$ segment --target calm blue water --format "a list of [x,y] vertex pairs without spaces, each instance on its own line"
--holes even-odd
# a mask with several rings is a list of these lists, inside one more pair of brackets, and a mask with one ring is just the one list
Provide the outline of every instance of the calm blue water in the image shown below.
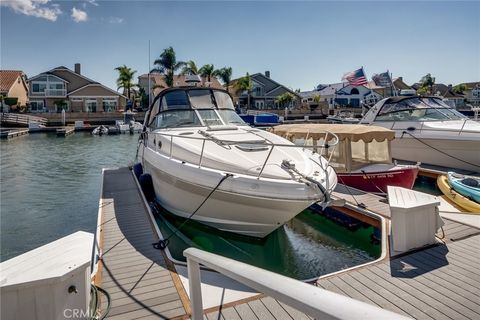
[[2,140],[0,144],[0,214],[0,231],[1,257],[2,261],[79,230],[93,232],[95,229],[101,180],[101,169],[105,167],[125,166],[134,161],[138,135],[98,136],[78,132],[71,136],[62,138],[50,133],[32,134],[7,141]]

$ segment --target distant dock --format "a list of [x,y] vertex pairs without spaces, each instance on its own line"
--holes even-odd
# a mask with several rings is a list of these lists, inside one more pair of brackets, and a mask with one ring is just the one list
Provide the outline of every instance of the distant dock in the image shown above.
[[11,139],[17,137],[23,136],[29,134],[29,130],[27,129],[2,129],[0,134],[0,138],[3,139]]
[[56,133],[57,137],[66,137],[74,133],[75,132],[75,128],[73,127],[62,127],[64,128],[60,128],[56,129]]
[[[396,313],[401,315],[418,319],[480,319],[480,303],[478,299],[480,282],[480,254],[480,229],[445,219],[443,243],[418,249],[397,257],[391,257],[388,253],[379,260],[323,276],[316,282],[317,286]],[[104,170],[99,213],[99,228],[97,232],[101,262],[94,282],[111,293],[112,307],[109,315],[110,319],[163,318],[186,319],[192,316],[192,304],[186,289],[179,278],[179,267],[169,260],[166,252],[155,250],[152,246],[161,236],[132,173],[126,168]],[[204,319],[312,319],[310,315],[264,294],[260,294],[234,301],[222,301],[219,306],[203,309]],[[389,224],[389,207],[380,197],[357,193],[354,198],[347,199],[347,209],[362,214],[362,210],[371,214],[381,214]],[[349,191],[339,189],[333,196],[344,197]],[[358,207],[356,200],[366,205]]]

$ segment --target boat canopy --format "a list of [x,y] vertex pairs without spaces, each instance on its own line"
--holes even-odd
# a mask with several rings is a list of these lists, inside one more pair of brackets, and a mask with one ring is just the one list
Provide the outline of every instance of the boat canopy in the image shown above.
[[227,91],[203,87],[174,87],[162,91],[156,98],[146,114],[145,122],[147,126],[153,129],[164,128],[172,128],[190,126],[205,126],[246,125],[240,117],[236,114],[231,97]]
[[338,172],[349,172],[360,169],[366,165],[377,163],[392,163],[390,148],[390,141],[395,138],[395,132],[389,129],[381,127],[350,124],[292,124],[288,125],[280,125],[269,129],[269,131],[292,141],[297,144],[312,145],[321,145],[325,144],[326,131],[333,133],[339,138],[339,145],[335,148],[316,148],[315,151],[326,157],[331,156],[331,164]]
[[354,142],[361,141],[369,143],[375,139],[378,143],[386,140],[392,141],[395,137],[395,132],[389,129],[377,126],[372,126],[349,124],[289,124],[276,126],[270,129],[271,132],[284,137],[290,140],[295,139],[305,139],[322,140],[325,136],[325,131],[327,131],[337,135],[340,141],[348,140]]

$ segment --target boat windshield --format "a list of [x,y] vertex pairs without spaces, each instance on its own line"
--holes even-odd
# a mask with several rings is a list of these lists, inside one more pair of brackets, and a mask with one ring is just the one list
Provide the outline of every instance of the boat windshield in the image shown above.
[[390,103],[386,103],[379,112],[376,118],[376,121],[431,121],[454,120],[463,120],[467,117],[460,113],[446,104],[441,100],[437,98],[429,98],[415,97],[417,98],[406,99],[398,102]]
[[151,127],[159,129],[164,128],[191,127],[213,126],[222,125],[246,125],[234,110],[226,110],[202,109],[200,110],[172,110],[163,112],[158,114],[152,124]]
[[197,89],[174,90],[167,93],[160,99],[156,101],[151,111],[154,116],[148,125],[154,128],[167,128],[180,127],[203,126],[234,125],[247,125],[234,110],[234,106],[231,98],[229,94],[223,91],[206,88]]

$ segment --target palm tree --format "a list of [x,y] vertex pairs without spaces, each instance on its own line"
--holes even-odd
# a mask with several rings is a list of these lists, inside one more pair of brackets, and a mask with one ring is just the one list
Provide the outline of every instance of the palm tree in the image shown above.
[[197,67],[194,61],[192,60],[188,60],[184,65],[181,72],[182,75],[190,74],[195,75],[199,72]]
[[218,75],[218,71],[216,70],[215,69],[213,64],[207,64],[203,66],[198,71],[200,76],[207,79],[208,82],[211,82],[211,77]]
[[295,97],[292,93],[288,92],[285,93],[279,96],[278,97],[276,102],[283,107],[286,105],[288,106],[294,101]]
[[136,92],[133,88],[137,86],[133,81],[134,75],[137,71],[130,68],[125,65],[115,68],[119,73],[119,75],[117,79],[117,86],[118,86],[117,90],[123,88],[124,94],[126,94],[129,100],[130,100],[132,92]]
[[250,106],[250,98],[251,92],[253,88],[253,82],[248,72],[244,77],[242,77],[237,80],[235,85],[238,96],[239,95],[246,91],[247,93],[247,110]]
[[430,94],[433,94],[433,87],[435,83],[435,77],[432,77],[430,73],[429,73],[420,79],[420,86],[423,88],[428,88]]
[[232,68],[230,67],[223,67],[225,68],[219,69],[217,73],[219,78],[220,78],[227,90],[227,92],[229,91],[229,87],[231,82],[232,72]]
[[176,54],[173,48],[171,46],[165,49],[162,53],[159,58],[154,61],[155,68],[150,71],[155,72],[163,74],[165,78],[165,82],[168,87],[173,86],[174,82],[174,76],[175,72],[180,68],[186,64],[181,61],[177,62],[176,58]]

